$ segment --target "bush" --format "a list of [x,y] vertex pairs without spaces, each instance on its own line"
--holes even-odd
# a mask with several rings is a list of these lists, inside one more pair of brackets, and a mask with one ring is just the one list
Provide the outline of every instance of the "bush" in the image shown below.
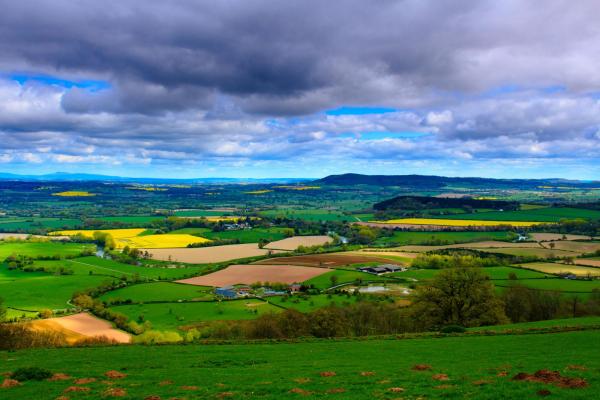
[[11,376],[11,378],[20,381],[35,380],[39,381],[47,379],[53,376],[52,372],[46,369],[38,367],[26,367],[24,368],[20,368],[15,371]]
[[462,326],[458,325],[448,325],[439,330],[442,333],[447,333],[445,334],[452,333],[462,333],[466,332],[466,328]]

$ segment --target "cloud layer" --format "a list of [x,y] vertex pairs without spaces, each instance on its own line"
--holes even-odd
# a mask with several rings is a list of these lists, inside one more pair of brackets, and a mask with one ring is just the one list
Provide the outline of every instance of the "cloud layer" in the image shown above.
[[[177,1],[154,4],[137,1],[56,1],[1,2],[0,25],[0,170],[64,170],[83,168],[146,175],[165,175],[174,170],[185,176],[228,175],[313,176],[350,171],[393,173],[414,172],[505,176],[517,168],[530,175],[599,178],[600,114],[600,29],[595,21],[600,5],[594,1],[546,1],[543,8],[534,1],[477,2],[383,1],[367,5],[363,2]],[[390,108],[385,112],[324,113],[343,106]]]

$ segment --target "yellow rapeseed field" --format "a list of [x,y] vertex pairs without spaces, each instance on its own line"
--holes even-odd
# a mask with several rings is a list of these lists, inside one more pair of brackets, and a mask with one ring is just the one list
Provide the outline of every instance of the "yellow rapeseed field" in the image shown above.
[[490,226],[509,225],[519,227],[525,227],[542,224],[542,222],[512,221],[499,221],[477,220],[464,220],[442,219],[414,218],[405,218],[401,219],[396,219],[384,221],[372,221],[377,223],[396,224],[419,225],[459,226]]
[[62,191],[64,192],[59,192],[51,194],[54,196],[67,197],[90,197],[95,196],[95,194],[85,191]]
[[263,194],[269,193],[273,191],[274,190],[270,190],[264,189],[266,190],[259,190],[243,192],[246,194],[258,195]]
[[118,246],[121,247],[128,246],[131,248],[176,248],[187,247],[188,244],[211,242],[208,239],[187,234],[163,234],[159,235],[150,235],[129,237],[116,240]]

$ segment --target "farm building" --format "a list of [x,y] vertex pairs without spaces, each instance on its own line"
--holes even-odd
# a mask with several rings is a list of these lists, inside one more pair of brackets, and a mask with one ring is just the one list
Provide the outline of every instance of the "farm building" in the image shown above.
[[215,290],[215,294],[224,298],[230,299],[234,299],[238,297],[238,294],[233,286],[227,286],[223,287],[217,288]]
[[301,291],[301,285],[297,283],[296,283],[289,285],[289,291],[292,293],[296,293]]
[[381,264],[383,265],[364,267],[359,268],[360,271],[363,272],[379,275],[380,274],[395,272],[406,271],[406,269],[407,268],[392,264]]

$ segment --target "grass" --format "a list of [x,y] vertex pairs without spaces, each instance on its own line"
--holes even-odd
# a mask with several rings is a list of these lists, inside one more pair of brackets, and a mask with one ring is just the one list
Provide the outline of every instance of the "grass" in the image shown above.
[[309,221],[349,221],[353,222],[357,220],[354,216],[346,215],[339,211],[320,209],[300,209],[284,208],[286,209],[266,210],[259,214],[274,218],[279,217],[293,219],[299,219]]
[[[499,267],[487,267],[481,270],[493,280],[507,280],[510,274],[514,273],[518,280],[523,280],[544,278],[547,275],[539,272],[519,268],[498,266]],[[433,279],[441,270],[437,269],[416,269],[410,268],[407,271],[394,273],[390,275],[399,278],[415,279],[419,281],[425,281]]]
[[400,231],[394,231],[393,236],[378,238],[375,243],[377,245],[392,245],[397,246],[406,245],[441,244],[451,244],[477,242],[491,240],[507,240],[511,238],[511,234],[507,232],[470,232],[466,231],[454,232],[422,232]]
[[95,246],[87,244],[75,243],[68,243],[57,241],[0,241],[0,261],[2,261],[12,254],[28,256],[34,258],[41,256],[58,256],[62,257],[69,256],[77,256],[87,249],[95,249]]
[[575,253],[561,250],[554,250],[542,248],[532,248],[524,247],[522,248],[516,247],[514,248],[477,248],[478,251],[493,253],[506,254],[518,256],[532,256],[542,258],[571,257]]
[[82,224],[82,221],[78,219],[45,218],[44,218],[31,217],[33,218],[0,218],[0,230],[7,232],[18,232],[23,231],[28,232],[46,229],[66,229],[78,226]]
[[155,282],[151,283],[137,284],[109,292],[99,298],[104,301],[117,300],[123,301],[128,300],[135,302],[168,301],[174,302],[180,300],[210,300],[214,298],[213,293],[213,288],[206,287],[180,284],[169,282]]
[[354,282],[359,278],[363,281],[382,280],[388,279],[384,277],[379,277],[375,275],[354,270],[336,269],[305,281],[304,284],[309,285],[314,285],[315,288],[322,289],[326,289],[333,286],[332,279],[334,275],[337,279],[335,285]]
[[187,210],[178,210],[174,211],[174,215],[180,217],[199,217],[216,216],[220,216],[232,214],[229,212],[217,211],[211,210],[189,209]]
[[294,295],[287,298],[281,297],[271,297],[267,299],[271,303],[285,308],[294,309],[301,312],[310,312],[320,308],[334,304],[339,306],[347,304],[351,304],[355,303],[357,298],[351,295],[343,295],[333,294],[327,295],[323,294],[321,295],[315,295],[304,297],[298,295]]
[[[583,298],[588,298],[594,289],[600,289],[600,281],[569,280],[560,278],[551,278],[547,279],[533,279],[520,281],[518,282],[530,288],[549,291],[561,292],[567,295],[577,295]],[[504,280],[497,280],[493,283],[498,287],[508,287],[515,281]]]
[[517,323],[493,326],[470,328],[469,331],[494,331],[517,330],[523,330],[540,328],[563,327],[577,327],[596,326],[600,326],[600,317],[582,317],[578,318],[571,318],[551,320],[536,321],[532,322]]
[[440,219],[426,218],[403,218],[399,219],[395,219],[384,221],[372,221],[375,222],[389,224],[427,225],[458,226],[463,226],[467,227],[472,226],[491,226],[508,225],[516,227],[527,227],[539,224],[539,222],[525,221],[499,220],[462,219],[447,219],[438,218]]
[[140,225],[146,225],[150,224],[155,221],[159,221],[164,219],[165,217],[153,215],[145,215],[141,216],[120,216],[98,217],[94,217],[93,219],[110,222],[116,222],[125,224]]
[[[105,371],[116,370],[126,373],[127,377],[115,381],[114,387],[125,388],[129,399],[141,399],[156,396],[163,398],[224,398],[228,396],[239,399],[261,398],[266,400],[295,398],[362,399],[424,398],[528,399],[538,397],[536,393],[542,389],[549,390],[555,398],[587,399],[596,398],[599,383],[600,353],[591,350],[591,344],[600,342],[600,332],[595,330],[551,334],[464,336],[406,340],[318,341],[283,344],[194,345],[180,346],[130,346],[25,350],[14,352],[0,352],[0,364],[3,370],[13,371],[20,367],[37,366],[79,378],[95,377],[98,381],[84,386],[91,388],[88,393],[69,393],[69,398],[106,399]],[[0,389],[4,400],[43,398],[57,399],[66,388],[73,385],[73,381],[26,381],[20,388]],[[540,383],[515,381],[511,378],[519,372],[531,373],[542,369],[556,370],[567,376],[584,378],[589,384],[585,388],[571,389]],[[430,364],[433,371],[418,372],[411,369],[415,364]],[[448,374],[449,382],[432,380],[433,374]],[[568,365],[584,365],[586,370],[567,370]],[[336,376],[322,377],[320,372],[334,371]],[[404,393],[393,393],[389,388],[404,388]],[[367,371],[374,373],[367,376],[361,373]],[[507,376],[497,376],[505,370]]]
[[279,312],[281,309],[259,300],[253,299],[245,299],[241,300],[236,300],[216,302],[197,302],[146,304],[115,306],[110,308],[121,313],[136,321],[142,315],[144,319],[151,322],[153,329],[164,330],[174,330],[182,326],[196,324],[207,321],[226,320],[235,320],[252,319],[263,313],[270,312]]

